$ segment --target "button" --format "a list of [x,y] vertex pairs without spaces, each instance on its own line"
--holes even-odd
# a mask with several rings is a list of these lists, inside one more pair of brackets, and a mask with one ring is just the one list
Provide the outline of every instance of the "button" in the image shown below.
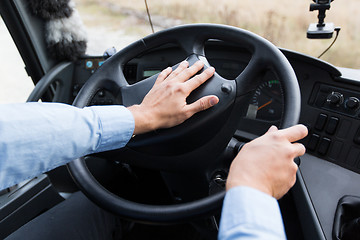
[[316,127],[314,128],[320,131],[323,129],[327,120],[327,116],[328,115],[324,114],[321,113],[318,117],[314,127]]
[[355,134],[353,141],[358,144],[360,144],[360,126]]
[[88,68],[89,69],[93,67],[93,62],[91,60],[87,60],[89,61],[86,61],[86,68]]
[[327,138],[323,138],[320,143],[318,148],[318,152],[323,155],[325,155],[327,152],[329,148],[331,141],[331,140]]
[[232,86],[229,84],[225,83],[221,85],[221,91],[225,93],[226,94],[230,94],[232,91]]
[[312,150],[310,151],[314,151],[316,148],[320,138],[320,136],[316,134],[312,134],[307,145],[307,149]]
[[329,134],[334,134],[338,125],[339,121],[339,119],[335,117],[331,117],[329,120],[329,121],[326,128],[326,132]]
[[73,86],[73,90],[79,90],[80,89],[80,85],[76,84]]
[[104,97],[105,95],[105,91],[104,90],[100,90],[98,93],[99,98],[100,97]]

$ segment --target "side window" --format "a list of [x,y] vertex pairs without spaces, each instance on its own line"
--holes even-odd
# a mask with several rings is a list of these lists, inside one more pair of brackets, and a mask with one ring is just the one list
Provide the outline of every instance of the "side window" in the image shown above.
[[4,103],[25,102],[34,87],[34,85],[31,79],[27,74],[24,67],[24,63],[4,23],[1,17],[0,20],[0,84],[0,104]]

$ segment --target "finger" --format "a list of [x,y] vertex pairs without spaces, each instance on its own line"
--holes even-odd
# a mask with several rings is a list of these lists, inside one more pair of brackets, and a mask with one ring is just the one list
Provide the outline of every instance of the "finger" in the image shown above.
[[182,61],[176,69],[168,76],[167,80],[169,80],[173,79],[181,73],[186,69],[188,68],[189,64],[186,60],[184,61]]
[[293,143],[292,146],[294,149],[295,157],[293,158],[304,155],[306,151],[306,149],[304,145],[300,143]]
[[205,110],[215,105],[219,102],[219,98],[216,96],[212,95],[210,96],[206,96],[201,98],[195,102],[186,106],[187,113],[190,115],[187,117],[191,117],[194,114],[201,111]]
[[164,81],[169,75],[172,71],[172,68],[171,67],[167,67],[169,68],[164,69],[158,76],[156,81],[154,85],[156,85]]
[[300,124],[288,128],[286,129],[279,130],[279,133],[283,135],[285,137],[291,142],[294,142],[299,140],[307,136],[308,132],[307,128],[304,125]]
[[278,128],[274,125],[272,125],[268,130],[266,133],[269,133],[278,131]]
[[204,63],[200,61],[198,61],[191,66],[183,71],[178,75],[176,79],[180,82],[184,82],[186,81],[198,72],[204,67]]
[[212,77],[215,71],[216,70],[212,67],[210,67],[208,68],[200,74],[190,79],[186,83],[185,82],[188,93],[190,93],[195,89],[197,88],[210,78]]
[[289,189],[294,186],[294,185],[296,182],[296,172],[297,172],[299,167],[298,166],[293,160],[292,162],[292,173],[294,174],[291,174],[290,179],[291,179],[289,183],[290,185],[289,184]]

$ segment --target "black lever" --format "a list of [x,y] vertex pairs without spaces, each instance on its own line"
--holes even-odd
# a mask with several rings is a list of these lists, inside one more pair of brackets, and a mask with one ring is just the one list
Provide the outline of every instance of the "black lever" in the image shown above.
[[[241,150],[246,143],[247,142],[243,142],[236,140],[238,139],[232,138],[228,146],[228,147],[232,147],[234,152],[234,154],[236,154],[241,151]],[[296,157],[294,160],[295,163],[299,166],[300,166],[301,161],[299,157]]]

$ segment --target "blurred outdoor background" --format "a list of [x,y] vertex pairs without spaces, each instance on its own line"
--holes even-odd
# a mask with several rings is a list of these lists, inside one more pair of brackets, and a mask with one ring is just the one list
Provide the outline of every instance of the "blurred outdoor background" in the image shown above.
[[[189,23],[218,23],[231,25],[246,29],[266,38],[279,47],[290,49],[315,57],[319,56],[331,43],[334,39],[326,40],[310,40],[306,38],[306,31],[310,23],[317,23],[317,12],[309,12],[309,7],[311,0],[286,1],[282,0],[154,0],[148,0],[148,5],[156,31],[178,25]],[[89,41],[87,54],[102,55],[105,50],[114,46],[118,50],[138,39],[152,33],[148,19],[144,0],[75,0],[78,10],[87,29]],[[360,69],[360,0],[349,0],[345,1],[335,0],[331,5],[331,9],[326,14],[325,22],[332,22],[341,29],[338,39],[334,46],[321,58],[337,66]],[[18,102],[25,101],[33,87],[24,70],[24,65],[1,19],[0,20],[0,54],[7,57],[0,58],[0,103],[7,102]],[[8,95],[16,90],[17,94]]]
[[[310,0],[285,1],[280,0],[161,0],[147,0],[156,30],[186,23],[218,23],[232,25],[252,31],[268,39],[277,46],[301,52],[316,57],[320,55],[330,44],[333,39],[327,40],[311,40],[306,38],[306,31],[310,23],[314,23],[318,21],[317,17],[318,11],[309,12]],[[147,18],[144,0],[76,0],[80,12],[86,26],[106,28],[111,32],[116,31],[121,31],[127,35],[143,37],[151,33],[151,29]],[[341,28],[339,37],[332,49],[321,58],[337,66],[355,68],[360,68],[360,49],[359,45],[360,35],[360,0],[349,0],[345,1],[335,0],[331,5],[331,10],[327,11],[325,22],[332,22]]]

